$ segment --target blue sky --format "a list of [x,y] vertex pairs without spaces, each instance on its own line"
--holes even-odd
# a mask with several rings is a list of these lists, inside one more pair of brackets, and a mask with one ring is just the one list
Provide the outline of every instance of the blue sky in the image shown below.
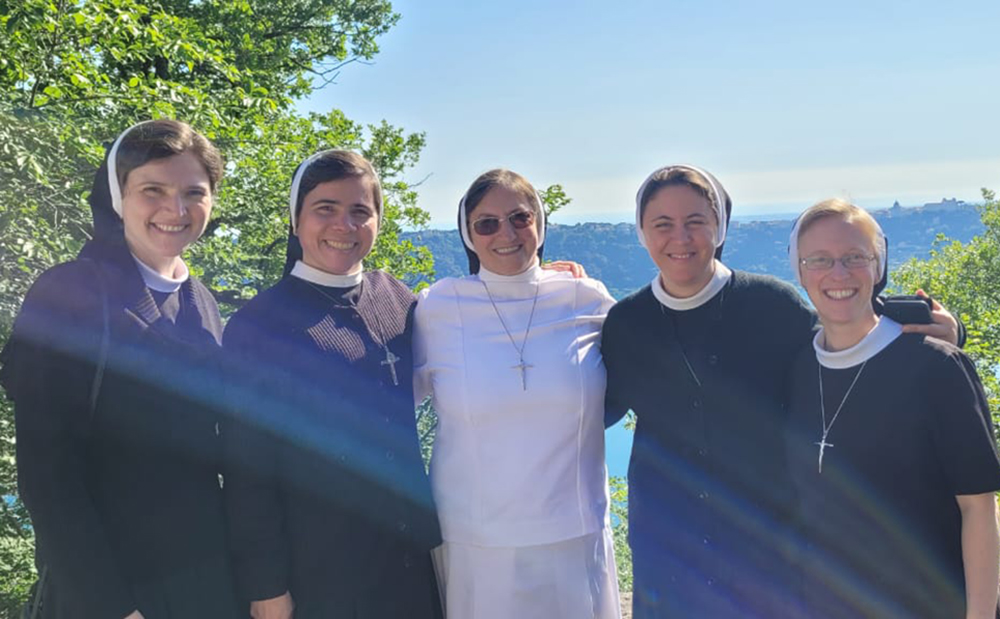
[[427,148],[408,180],[422,180],[420,205],[431,213],[433,227],[453,227],[458,199],[477,174],[493,167],[511,167],[540,187],[560,182],[574,202],[554,219],[559,223],[630,220],[634,191],[649,172],[668,163],[692,163],[713,171],[734,197],[735,215],[797,210],[826,197],[844,196],[870,208],[921,203],[946,197],[977,201],[980,187],[1000,188],[1000,1],[970,0],[947,6],[939,2],[882,0],[825,2],[671,0],[610,3],[512,0],[501,2],[396,0],[401,22],[381,40],[381,51],[372,64],[346,66],[336,83],[313,95],[301,109],[323,111],[335,107],[362,123],[385,119],[408,130],[427,132]]

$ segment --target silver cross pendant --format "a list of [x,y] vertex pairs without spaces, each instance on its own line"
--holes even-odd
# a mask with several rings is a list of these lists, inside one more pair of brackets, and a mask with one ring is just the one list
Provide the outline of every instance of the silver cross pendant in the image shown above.
[[384,366],[388,365],[390,372],[393,385],[398,386],[399,385],[397,373],[395,366],[395,364],[402,359],[397,356],[387,347],[385,348],[386,358],[380,364]]

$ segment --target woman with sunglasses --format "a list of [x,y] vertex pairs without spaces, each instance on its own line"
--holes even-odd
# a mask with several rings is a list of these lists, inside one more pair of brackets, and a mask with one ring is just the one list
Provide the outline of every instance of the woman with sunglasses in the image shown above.
[[613,301],[601,283],[539,268],[546,227],[541,200],[527,179],[509,170],[489,170],[474,181],[459,204],[458,227],[469,258],[470,277],[442,279],[421,294],[415,317],[414,384],[418,401],[430,394],[440,420],[430,470],[445,543],[434,553],[447,616],[458,619],[561,618],[616,618],[620,614],[612,540],[608,518],[608,497],[604,455],[603,403],[605,378],[599,345],[601,324]]
[[975,368],[967,356],[949,343],[904,331],[896,321],[876,314],[872,301],[884,283],[886,240],[877,222],[865,210],[841,200],[826,200],[804,211],[789,239],[792,267],[816,309],[822,328],[792,364],[789,420],[786,444],[798,499],[797,522],[805,540],[799,564],[807,616],[818,619],[849,617],[941,617],[993,619],[997,611],[998,567],[1000,563],[995,492],[1000,489],[1000,471],[989,408]]
[[36,561],[45,573],[41,616],[80,619],[174,619],[239,617],[227,554],[224,512],[219,477],[219,343],[223,327],[215,301],[205,286],[190,274],[182,253],[204,233],[224,166],[218,150],[204,137],[182,122],[163,119],[131,126],[116,139],[96,173],[90,198],[94,233],[76,259],[43,272],[28,293],[3,356],[2,382],[15,407],[19,490],[32,519],[36,542]]
[[[629,470],[629,534],[633,557],[635,619],[678,617],[782,617],[791,613],[788,533],[795,498],[784,454],[786,376],[796,352],[808,343],[816,320],[793,287],[774,278],[731,270],[720,260],[731,210],[731,200],[715,176],[693,166],[675,165],[655,170],[640,187],[636,197],[636,228],[640,240],[659,270],[651,284],[619,302],[609,313],[603,331],[602,348],[607,369],[607,425],[613,424],[632,409],[637,419]],[[957,340],[956,321],[938,305],[932,325],[909,325],[904,328]]]

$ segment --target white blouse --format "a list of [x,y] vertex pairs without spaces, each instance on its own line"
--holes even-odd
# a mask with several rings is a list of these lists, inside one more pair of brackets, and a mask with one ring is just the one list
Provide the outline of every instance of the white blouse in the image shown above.
[[[608,518],[608,496],[604,446],[604,398],[606,378],[599,345],[602,323],[614,301],[601,283],[535,267],[517,276],[501,276],[482,269],[479,275],[441,280],[420,294],[415,317],[414,348],[414,385],[417,402],[431,394],[439,418],[430,475],[445,541],[488,546],[526,546],[552,543],[601,530]],[[497,316],[499,310],[518,348],[523,340],[537,289],[537,302],[523,354],[526,365],[526,391],[522,387],[517,350]]]

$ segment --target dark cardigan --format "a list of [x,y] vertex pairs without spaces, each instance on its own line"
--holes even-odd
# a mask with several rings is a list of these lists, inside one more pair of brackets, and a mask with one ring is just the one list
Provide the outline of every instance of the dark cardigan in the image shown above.
[[723,290],[702,307],[680,313],[660,305],[648,286],[613,306],[603,327],[602,350],[608,373],[607,423],[615,423],[629,408],[635,412],[637,425],[629,470],[629,524],[634,563],[636,617],[728,617],[779,616],[788,590],[784,569],[784,536],[793,505],[783,446],[785,377],[794,353],[807,343],[816,319],[792,287],[772,278],[737,271]]
[[[248,600],[267,599],[291,591],[298,618],[438,617],[437,591],[428,551],[441,542],[438,523],[418,443],[412,391],[412,316],[415,299],[407,288],[384,272],[366,273],[359,295],[341,289],[320,288],[290,275],[259,295],[229,320],[223,343],[233,362],[232,396],[237,415],[222,431],[230,460],[225,489],[230,516],[234,565],[241,594]],[[395,365],[399,385],[392,382],[382,342],[400,359]]]
[[[199,281],[190,278],[180,289],[180,307],[174,320],[162,316],[124,243],[106,238],[88,243],[78,260],[48,269],[29,290],[5,354],[4,384],[15,404],[19,492],[31,516],[36,535],[39,564],[48,565],[51,582],[45,601],[48,616],[101,619],[123,617],[138,608],[146,618],[237,617],[225,543],[224,513],[218,479],[217,412],[221,323],[215,300]],[[89,403],[103,331],[102,288],[106,291],[110,314],[110,341],[106,365],[94,412]],[[103,287],[95,279],[95,268],[102,272]]]

